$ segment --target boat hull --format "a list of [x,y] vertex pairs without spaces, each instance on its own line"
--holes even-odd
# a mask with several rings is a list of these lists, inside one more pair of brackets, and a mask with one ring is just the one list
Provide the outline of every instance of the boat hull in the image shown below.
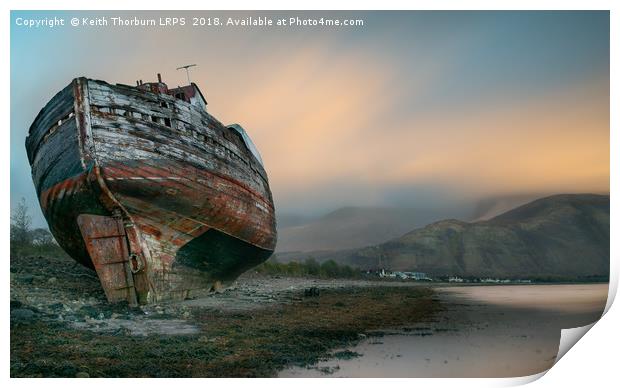
[[186,102],[125,86],[113,86],[101,81],[77,79],[49,102],[33,123],[26,145],[42,210],[58,243],[78,262],[96,269],[109,301],[127,300],[131,303],[145,303],[169,299],[180,299],[217,288],[236,279],[240,274],[268,259],[275,249],[276,237],[273,201],[264,169],[238,136],[207,113]]

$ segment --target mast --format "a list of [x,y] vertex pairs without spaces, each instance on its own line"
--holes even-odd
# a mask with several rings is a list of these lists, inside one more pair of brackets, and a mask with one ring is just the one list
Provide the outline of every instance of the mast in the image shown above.
[[188,81],[188,85],[191,85],[191,82],[189,74],[189,68],[191,67],[198,66],[195,64],[191,64],[189,65],[185,65],[177,68],[176,70],[185,69],[186,71]]

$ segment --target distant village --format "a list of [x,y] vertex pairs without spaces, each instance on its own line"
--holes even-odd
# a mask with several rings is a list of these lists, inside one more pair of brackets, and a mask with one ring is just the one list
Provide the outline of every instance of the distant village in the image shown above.
[[371,270],[363,271],[366,276],[376,276],[380,278],[400,280],[410,280],[417,281],[438,282],[461,283],[485,283],[508,284],[528,284],[533,282],[531,280],[523,279],[503,279],[486,277],[488,278],[467,277],[451,276],[436,276],[432,278],[423,272],[399,271],[391,271],[383,269],[378,270]]

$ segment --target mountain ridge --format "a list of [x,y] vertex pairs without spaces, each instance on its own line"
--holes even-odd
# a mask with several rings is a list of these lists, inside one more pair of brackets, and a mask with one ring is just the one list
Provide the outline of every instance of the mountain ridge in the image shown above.
[[437,214],[442,215],[455,213],[449,210],[423,209],[404,207],[370,207],[344,206],[319,217],[309,220],[305,223],[293,223],[288,221],[291,217],[287,215],[286,223],[278,229],[278,244],[275,251],[280,254],[287,252],[307,252],[321,250],[338,250],[360,248],[368,245],[381,243],[392,238],[397,237],[415,228],[423,226],[437,218]]
[[379,244],[370,245],[363,248],[305,254],[297,253],[298,258],[313,256],[322,261],[332,259],[340,263],[367,269],[383,266],[392,270],[404,270],[424,272],[434,275],[449,275],[475,277],[578,278],[592,276],[609,276],[609,195],[591,194],[559,194],[538,199],[487,220],[468,222],[452,219],[441,220],[413,230]]

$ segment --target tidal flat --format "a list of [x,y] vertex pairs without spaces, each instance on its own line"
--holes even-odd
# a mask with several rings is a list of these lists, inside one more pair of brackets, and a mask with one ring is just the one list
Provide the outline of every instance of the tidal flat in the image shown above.
[[[348,358],[356,355],[334,351],[340,348],[352,346],[371,336],[380,336],[383,329],[399,329],[430,320],[441,307],[431,288],[413,284],[344,280],[292,279],[273,277],[245,277],[223,292],[184,302],[146,306],[141,308],[107,304],[92,271],[69,263],[60,258],[33,257],[11,261],[11,377],[272,377],[285,368],[307,366],[331,357]],[[307,288],[319,290],[306,297]]]
[[94,272],[75,263],[70,258],[37,256],[11,260],[11,348],[10,371],[12,377],[509,377],[535,374],[550,368],[555,362],[561,329],[589,324],[601,316],[607,296],[607,284],[501,285],[454,285],[400,281],[378,281],[359,279],[292,278],[248,273],[223,291],[176,303],[165,303],[134,308],[122,304],[108,305]]

